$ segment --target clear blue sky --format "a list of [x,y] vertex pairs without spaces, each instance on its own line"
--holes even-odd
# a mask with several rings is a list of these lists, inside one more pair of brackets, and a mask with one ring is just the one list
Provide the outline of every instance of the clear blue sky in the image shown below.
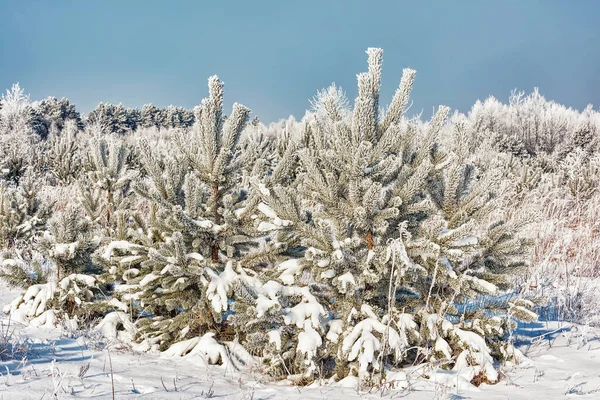
[[316,91],[334,81],[345,89],[351,100],[356,96],[355,74],[366,69],[365,49],[370,46],[384,47],[382,104],[388,104],[399,81],[402,68],[407,66],[417,70],[412,112],[424,109],[424,116],[431,116],[432,107],[443,104],[466,112],[476,99],[493,95],[505,101],[513,87],[530,91],[537,85],[546,97],[580,109],[591,103],[600,106],[600,0],[561,1],[547,0],[370,1],[302,0],[241,1],[63,0],[0,0],[0,89],[19,81],[34,100],[49,96],[68,97],[84,113],[101,101],[139,107],[144,104],[194,106],[207,94],[206,78],[216,72],[225,83],[226,107],[237,101],[249,106],[265,123],[292,115],[301,117]]

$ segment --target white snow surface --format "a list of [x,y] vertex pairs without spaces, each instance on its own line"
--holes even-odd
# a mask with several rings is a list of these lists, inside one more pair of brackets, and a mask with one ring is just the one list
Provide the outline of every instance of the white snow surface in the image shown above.
[[[478,389],[470,384],[470,370],[429,370],[419,366],[390,371],[387,376],[388,387],[392,389],[356,392],[357,377],[349,377],[337,382],[319,382],[306,387],[296,387],[288,381],[271,383],[252,366],[251,357],[235,342],[219,344],[208,334],[177,345],[164,353],[135,353],[126,343],[106,350],[104,339],[93,339],[93,332],[86,337],[74,337],[67,329],[53,326],[54,316],[46,312],[39,316],[36,324],[27,324],[10,319],[7,315],[0,315],[3,332],[12,332],[11,342],[29,350],[26,357],[11,358],[8,353],[0,353],[0,399],[66,399],[75,398],[112,399],[111,372],[116,399],[203,399],[212,389],[214,398],[229,400],[256,399],[327,400],[372,399],[470,399],[474,400],[600,398],[600,349],[599,332],[590,328],[557,322],[524,324],[515,335],[529,340],[518,348],[527,358],[522,357],[519,365],[508,364],[500,367],[505,377],[496,385],[482,384]],[[108,316],[96,329],[115,340],[115,327],[120,324],[130,327],[126,314],[116,312]],[[0,308],[10,304],[20,291],[9,289],[0,282]],[[315,341],[305,340],[301,351],[311,352]],[[269,335],[272,342],[279,342],[279,332],[271,331]],[[304,319],[307,337],[313,326]],[[437,340],[436,347],[444,354],[445,345]],[[117,332],[117,336],[126,336],[126,329]],[[0,349],[6,348],[4,340],[0,340]],[[220,365],[209,365],[208,361],[215,361]]]

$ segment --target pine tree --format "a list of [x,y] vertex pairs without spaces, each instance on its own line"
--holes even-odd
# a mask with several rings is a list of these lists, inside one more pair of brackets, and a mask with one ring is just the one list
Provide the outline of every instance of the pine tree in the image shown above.
[[203,100],[196,124],[191,132],[178,136],[175,142],[176,151],[171,154],[161,154],[152,149],[147,141],[141,140],[138,150],[145,177],[136,181],[134,189],[146,202],[149,211],[145,217],[133,216],[136,229],[129,229],[128,240],[114,241],[108,245],[104,258],[114,266],[113,271],[116,277],[122,276],[132,293],[123,293],[123,299],[135,296],[140,305],[136,312],[153,317],[140,320],[138,325],[146,342],[164,348],[173,342],[202,335],[210,330],[216,330],[219,339],[232,334],[232,327],[227,321],[230,306],[228,296],[232,295],[234,282],[249,280],[264,253],[257,240],[261,233],[255,231],[251,205],[242,183],[241,162],[244,158],[240,137],[251,110],[234,103],[232,114],[227,119],[223,114],[223,83],[214,76],[209,79],[209,98]]
[[142,116],[141,111],[135,108],[128,108],[126,111],[126,123],[127,129],[131,132],[135,131],[140,125],[142,121]]
[[99,243],[93,236],[93,229],[90,221],[82,216],[79,210],[72,206],[61,212],[57,213],[49,222],[49,229],[42,237],[37,240],[37,245],[41,252],[54,263],[56,273],[57,281],[71,274],[89,274],[97,272],[97,267],[92,260],[92,253],[98,247]]
[[[500,221],[485,229],[485,220],[494,209],[494,176],[481,176],[473,165],[464,165],[464,156],[443,150],[439,135],[448,114],[448,108],[441,106],[429,124],[422,126],[414,125],[402,117],[416,72],[405,68],[398,90],[385,113],[380,115],[379,97],[382,57],[381,49],[369,49],[369,71],[358,75],[358,95],[353,110],[349,110],[342,91],[334,86],[317,94],[308,128],[298,150],[300,172],[292,185],[276,184],[265,190],[262,200],[268,207],[263,214],[271,221],[280,220],[278,230],[290,231],[304,248],[303,257],[280,263],[278,280],[285,285],[277,293],[259,292],[248,309],[258,319],[271,312],[270,321],[283,320],[285,325],[274,331],[281,337],[285,364],[309,377],[316,373],[316,359],[332,357],[337,375],[355,370],[364,378],[368,370],[381,370],[383,361],[402,363],[406,349],[415,344],[427,348],[428,340],[443,341],[452,351],[469,350],[452,334],[461,330],[440,316],[451,314],[454,302],[497,291],[496,285],[507,285],[506,276],[519,268],[528,243],[515,235],[527,220],[510,224]],[[489,320],[481,324],[492,324],[498,334],[504,327]],[[289,324],[300,329],[289,332]],[[421,339],[411,343],[410,337]]]
[[155,127],[159,127],[158,117],[159,109],[155,106],[151,104],[146,104],[142,106],[141,115],[141,126],[145,128]]
[[102,220],[102,225],[107,228],[111,226],[112,216],[116,210],[120,208],[130,192],[130,183],[137,175],[136,171],[129,168],[128,161],[129,150],[123,141],[113,137],[96,137],[89,140],[89,152],[87,156],[86,168],[88,172],[85,181],[80,182],[81,200],[87,215],[95,222]]
[[23,289],[27,289],[32,286],[47,283],[49,276],[48,271],[42,267],[42,263],[37,260],[29,262],[19,259],[9,254],[4,257],[0,269],[0,278],[9,286]]
[[103,132],[119,134],[124,134],[130,131],[132,123],[129,117],[127,109],[121,104],[116,105],[100,103],[99,105],[86,116],[86,124],[89,126],[98,126]]
[[193,125],[194,119],[193,113],[189,111],[182,107],[176,107],[171,105],[167,107],[164,111],[164,115],[163,128],[187,128]]
[[26,316],[32,318],[30,322],[35,325],[56,325],[57,321],[70,319],[76,328],[77,323],[87,324],[99,317],[103,316],[115,308],[114,303],[106,300],[112,288],[100,277],[101,267],[93,262],[92,255],[100,243],[93,235],[91,222],[82,216],[79,210],[71,206],[55,214],[48,223],[48,230],[36,240],[35,247],[43,257],[44,263],[50,262],[50,269],[42,268],[41,264],[34,262],[28,267],[17,259],[3,260],[10,276],[2,276],[7,282],[20,286],[26,286],[18,281],[20,280],[30,284],[11,304],[11,312],[19,310]]
[[79,114],[76,110],[74,105],[70,103],[68,99],[64,98],[60,100],[54,97],[49,97],[36,105],[32,110],[35,122],[31,122],[33,130],[44,139],[50,134],[51,130],[60,131],[64,128],[66,121],[70,120],[74,121],[77,129],[83,129],[83,123]]
[[171,105],[166,108],[165,113],[165,123],[164,127],[167,128],[174,128],[179,127],[179,119],[178,110],[175,106]]
[[6,182],[0,182],[0,246],[5,249],[10,248],[30,245],[32,241],[45,227],[47,221],[51,214],[51,205],[43,204],[38,196],[40,187],[39,179],[30,168],[21,180],[19,186],[10,185]]
[[62,184],[68,184],[74,181],[80,176],[83,163],[83,158],[81,152],[81,134],[79,136],[76,121],[70,120],[65,123],[64,128],[60,134],[51,135],[48,139],[48,147],[46,151],[45,163],[44,167]]
[[4,132],[17,131],[24,133],[28,128],[30,119],[31,107],[29,97],[20,86],[18,83],[12,85],[11,89],[6,91],[7,92],[0,97],[0,103],[2,104],[0,117],[1,116],[2,125],[0,127]]

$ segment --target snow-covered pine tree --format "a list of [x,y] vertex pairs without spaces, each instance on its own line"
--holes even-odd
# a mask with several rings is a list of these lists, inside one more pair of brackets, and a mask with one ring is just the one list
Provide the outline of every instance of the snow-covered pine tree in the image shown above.
[[576,201],[587,200],[597,193],[600,182],[600,156],[596,153],[591,153],[585,148],[575,148],[571,151],[557,164],[557,171],[554,177],[554,182],[557,187],[564,188],[569,195]]
[[0,268],[0,279],[4,281],[9,287],[20,288],[25,290],[34,285],[44,284],[48,282],[50,275],[50,271],[44,268],[39,259],[31,260],[32,259],[25,260],[14,252],[9,251],[2,255],[2,264]]
[[134,131],[139,127],[142,120],[141,111],[135,108],[127,108],[126,111],[126,125],[130,133]]
[[1,124],[0,127],[3,133],[7,133],[11,131],[19,131],[19,133],[25,133],[29,128],[29,121],[31,110],[31,106],[29,100],[29,96],[25,94],[24,90],[18,83],[12,85],[11,89],[6,91],[6,93],[0,96],[0,120]]
[[42,138],[46,139],[52,130],[60,132],[64,127],[66,121],[70,120],[74,121],[78,130],[83,129],[83,123],[79,114],[74,105],[70,103],[68,99],[64,98],[60,100],[54,97],[50,97],[37,103],[33,110],[34,115],[39,119],[39,123],[36,124],[35,131]]
[[[427,125],[419,126],[403,118],[415,74],[413,70],[405,69],[398,89],[385,113],[381,113],[379,102],[382,50],[370,48],[368,73],[358,74],[358,96],[353,110],[348,109],[344,93],[334,86],[317,94],[308,132],[299,143],[300,174],[291,187],[277,183],[265,191],[262,200],[268,206],[263,213],[270,220],[290,220],[282,229],[292,232],[304,249],[304,257],[280,263],[277,290],[258,292],[251,310],[258,319],[272,312],[284,323],[259,339],[261,344],[275,343],[288,370],[301,372],[304,377],[335,373],[340,378],[352,372],[366,378],[369,371],[381,371],[387,363],[396,365],[407,358],[447,359],[451,367],[457,360],[453,356],[461,354],[492,380],[496,378],[487,346],[479,355],[466,356],[477,351],[472,343],[460,340],[465,324],[455,325],[447,319],[454,302],[497,291],[494,284],[521,265],[518,260],[526,244],[514,234],[522,224],[495,223],[487,230],[482,228],[490,211],[494,209],[493,197],[494,181],[493,176],[479,176],[474,166],[464,165],[464,159],[441,148],[439,135],[448,114],[448,108],[442,106]],[[485,326],[483,336],[505,333],[503,324],[478,314],[478,324]],[[408,350],[414,344],[420,348],[419,354]],[[326,370],[316,371],[319,364],[327,366]]]
[[128,121],[128,110],[121,104],[116,105],[100,103],[97,107],[90,112],[86,117],[86,125],[91,126],[96,126],[100,127],[102,131],[107,133],[124,134],[130,131],[130,121]]
[[70,120],[65,122],[64,129],[59,133],[49,135],[43,168],[53,176],[59,184],[65,185],[71,183],[80,176],[83,162],[83,157],[81,148],[86,145],[81,143],[81,135],[78,135],[79,132],[76,121]]
[[100,272],[92,260],[92,252],[101,244],[94,236],[92,223],[82,215],[81,211],[73,206],[69,206],[66,210],[56,213],[48,223],[49,228],[42,237],[37,240],[37,246],[44,255],[54,263],[57,281],[71,274],[91,274]]
[[261,250],[257,238],[262,234],[254,229],[253,211],[243,184],[241,162],[244,157],[239,141],[250,111],[242,105],[234,104],[232,113],[227,119],[223,113],[223,83],[214,75],[209,80],[209,98],[203,100],[196,123],[191,131],[181,135],[170,145],[176,149],[171,154],[154,150],[145,139],[138,146],[139,158],[144,175],[135,182],[134,189],[146,202],[147,214],[134,216],[135,229],[130,229],[127,240],[114,241],[107,246],[104,257],[113,266],[112,271],[117,279],[122,279],[126,290],[117,294],[125,304],[132,298],[136,301],[133,312],[145,317],[136,323],[148,345],[158,345],[162,350],[174,342],[201,336],[210,330],[216,333],[218,339],[231,338],[235,329],[227,321],[232,293],[237,281],[253,281],[254,270],[260,263]]
[[130,182],[137,176],[137,172],[129,168],[128,162],[129,150],[123,141],[115,137],[94,137],[89,141],[87,158],[84,167],[88,172],[85,180],[80,181],[81,202],[87,215],[95,222],[99,222],[104,227],[111,229],[112,216],[118,208],[126,208],[126,204],[122,204],[130,193]]
[[594,112],[588,108],[584,111],[585,118],[584,121],[566,141],[562,145],[556,152],[556,160],[561,161],[565,159],[569,154],[579,150],[583,151],[586,159],[590,157],[600,149],[600,138],[597,133],[597,128],[593,122]]
[[21,246],[26,247],[31,245],[34,238],[45,229],[46,223],[52,212],[52,207],[48,204],[43,204],[39,197],[40,183],[39,177],[33,172],[31,168],[28,168],[19,185],[10,184],[5,181],[0,182],[0,246],[4,249],[10,249],[15,246],[19,247]]
[[194,121],[194,117],[192,112],[182,107],[177,107],[170,105],[164,111],[165,115],[163,128],[186,128],[191,127]]
[[35,135],[24,132],[15,131],[11,131],[0,136],[0,173],[1,178],[12,183],[17,184],[29,167],[33,167],[37,158],[35,150],[38,140]]
[[102,268],[92,260],[92,254],[99,246],[99,239],[93,235],[93,224],[75,207],[71,206],[57,213],[48,221],[48,230],[36,240],[35,247],[43,257],[42,264],[33,263],[29,266],[23,266],[20,259],[5,259],[3,263],[10,267],[9,283],[19,278],[26,278],[31,284],[4,311],[17,314],[19,319],[28,318],[33,325],[44,325],[54,327],[59,320],[70,319],[72,327],[76,327],[78,323],[88,324],[97,318],[105,315],[114,309],[116,305],[105,300],[110,293],[111,286],[104,281],[101,276]]
[[159,111],[157,107],[152,104],[143,104],[141,111],[141,119],[140,126],[146,128],[155,127],[159,127],[158,117]]
[[24,94],[24,90],[18,84],[14,84],[10,90],[0,97],[0,103],[2,106],[0,109],[0,170],[2,178],[17,184],[19,180],[26,171],[28,167],[33,166],[37,157],[34,148],[40,139],[38,135],[34,133],[32,126],[36,120],[31,103],[29,101],[29,96]]
[[[239,103],[234,103],[232,113],[228,118],[223,113],[223,84],[215,75],[209,78],[209,97],[202,101],[200,112],[200,118],[191,135],[186,134],[178,136],[178,148],[201,183],[209,188],[206,212],[216,227],[225,224],[225,229],[220,229],[212,240],[210,257],[213,263],[219,263],[219,253],[223,252],[231,257],[234,252],[235,241],[231,242],[243,227],[233,212],[234,208],[240,208],[240,202],[245,198],[245,193],[239,186],[239,171],[242,159],[239,148],[239,142],[241,134],[247,122],[250,110]],[[189,146],[190,139],[196,140],[197,146]]]

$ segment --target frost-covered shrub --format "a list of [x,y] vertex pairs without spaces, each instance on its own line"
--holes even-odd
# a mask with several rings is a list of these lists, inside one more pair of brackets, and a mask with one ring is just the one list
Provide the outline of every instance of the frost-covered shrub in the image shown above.
[[[580,323],[596,325],[599,319],[600,311],[596,308],[598,293],[596,282],[600,272],[598,268],[600,264],[600,223],[597,217],[600,207],[600,197],[596,195],[581,196],[581,192],[573,191],[574,183],[566,179],[572,164],[566,163],[567,171],[558,171],[548,184],[549,187],[545,193],[539,190],[533,191],[529,197],[529,209],[543,210],[542,219],[535,226],[535,245],[532,260],[532,268],[527,272],[525,282],[521,283],[528,296],[542,298],[545,302],[545,309],[553,310],[552,318],[564,319]],[[597,177],[583,185],[580,181],[580,188],[587,188],[586,192],[597,193],[598,189]],[[572,177],[576,183],[586,175],[584,166],[582,175],[572,170]]]
[[595,195],[600,187],[600,152],[589,157],[583,149],[577,149],[567,155],[564,159],[559,162],[557,177],[555,184],[568,190],[569,194],[577,200],[588,199]]

